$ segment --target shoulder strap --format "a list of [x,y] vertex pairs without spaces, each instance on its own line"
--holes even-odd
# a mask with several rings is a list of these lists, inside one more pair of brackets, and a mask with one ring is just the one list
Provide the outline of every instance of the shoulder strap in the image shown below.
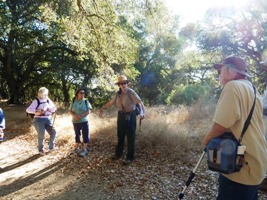
[[130,99],[132,102],[133,104],[134,102],[131,97],[129,93],[129,90],[127,90],[127,94]]
[[84,100],[87,110],[88,108],[88,106],[87,101],[89,103],[87,99]]
[[74,102],[76,98],[76,97],[73,97],[71,107],[72,110]]
[[[85,103],[87,110],[88,108],[88,106],[87,101],[89,100],[85,99],[84,102]],[[75,101],[76,97],[73,97],[72,102],[72,106],[73,108],[73,104]]]
[[40,103],[40,102],[39,98],[36,98],[37,102],[37,106],[36,109],[39,107]]
[[254,86],[253,85],[254,92],[254,96],[255,94],[253,105],[248,116],[246,121],[245,122],[241,135],[238,141],[239,141],[239,143],[241,142],[244,135],[247,129],[250,124],[251,119],[253,114],[256,101],[256,90]]

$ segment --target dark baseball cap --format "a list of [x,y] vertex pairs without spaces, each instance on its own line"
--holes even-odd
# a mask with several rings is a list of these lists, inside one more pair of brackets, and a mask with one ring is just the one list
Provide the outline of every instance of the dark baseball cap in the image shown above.
[[215,63],[213,67],[217,70],[224,66],[226,66],[230,68],[238,73],[239,73],[248,77],[250,77],[250,75],[248,73],[248,68],[246,62],[242,59],[238,57],[234,56],[229,56],[231,57],[228,57],[220,63]]

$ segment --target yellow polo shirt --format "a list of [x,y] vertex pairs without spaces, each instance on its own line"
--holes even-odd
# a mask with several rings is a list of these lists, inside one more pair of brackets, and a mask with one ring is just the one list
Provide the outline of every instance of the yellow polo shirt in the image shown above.
[[[257,94],[255,107],[251,122],[247,130],[244,135],[243,139],[240,143],[246,146],[245,159],[247,164],[242,167],[241,171],[229,175],[223,174],[227,178],[235,182],[247,185],[257,185],[261,183],[267,170],[267,156],[266,151],[267,145],[264,136],[264,129],[262,117],[262,104],[260,96]],[[216,108],[215,115],[213,121],[230,130],[234,134],[237,139],[239,139],[245,122],[248,116],[253,104],[254,98],[254,93],[252,85],[248,80],[234,80],[227,83],[224,87],[221,94]]]

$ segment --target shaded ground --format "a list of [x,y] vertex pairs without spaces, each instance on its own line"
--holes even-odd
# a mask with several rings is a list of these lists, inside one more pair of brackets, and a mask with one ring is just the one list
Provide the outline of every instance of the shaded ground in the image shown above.
[[[113,154],[116,143],[116,134],[114,129],[110,129],[109,126],[113,126],[115,122],[114,117],[108,120],[100,121],[100,124],[94,124],[96,128],[91,127],[92,131],[89,157],[81,158],[69,155],[72,148],[73,133],[71,123],[65,123],[70,121],[67,115],[58,116],[56,125],[59,134],[57,141],[58,150],[50,153],[44,156],[37,155],[36,142],[36,133],[32,128],[28,119],[11,123],[9,128],[6,131],[7,135],[4,142],[0,144],[0,148],[1,152],[0,157],[0,200],[20,200],[41,199],[48,200],[56,199],[60,200],[107,199],[178,199],[179,192],[181,192],[190,172],[194,167],[201,153],[201,147],[198,148],[193,145],[187,145],[186,141],[177,141],[177,147],[161,144],[157,145],[145,140],[142,132],[138,132],[137,139],[136,159],[130,166],[123,166],[120,160],[114,162],[110,160],[110,156]],[[185,193],[184,199],[215,199],[217,188],[217,174],[207,170],[205,161],[203,161],[196,173],[196,177],[188,188]],[[190,144],[199,144],[200,142],[198,138],[189,136]],[[260,193],[259,200],[267,199],[266,194]],[[21,129],[18,123],[29,123],[25,128]]]

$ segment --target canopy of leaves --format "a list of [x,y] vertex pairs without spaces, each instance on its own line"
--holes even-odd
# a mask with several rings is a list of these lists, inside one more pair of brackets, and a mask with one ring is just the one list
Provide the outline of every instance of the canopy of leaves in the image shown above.
[[252,80],[260,89],[264,89],[267,68],[259,64],[267,55],[267,14],[267,3],[262,0],[254,0],[247,8],[236,10],[232,8],[210,9],[206,15],[206,21],[191,23],[181,28],[179,16],[171,16],[162,0],[120,0],[116,1],[102,0],[54,0],[34,0],[30,2],[26,1],[5,0],[0,2],[0,18],[1,22],[0,33],[0,74],[1,98],[8,98],[10,103],[22,103],[34,97],[39,87],[44,86],[48,87],[53,98],[58,101],[69,102],[76,88],[81,87],[87,89],[90,100],[96,105],[100,105],[107,101],[117,88],[115,84],[117,75],[124,74],[130,79],[132,85],[147,105],[160,104],[191,104],[198,98],[201,92],[213,96],[217,93],[218,85],[211,65],[230,55],[238,55],[244,57],[249,65]]

